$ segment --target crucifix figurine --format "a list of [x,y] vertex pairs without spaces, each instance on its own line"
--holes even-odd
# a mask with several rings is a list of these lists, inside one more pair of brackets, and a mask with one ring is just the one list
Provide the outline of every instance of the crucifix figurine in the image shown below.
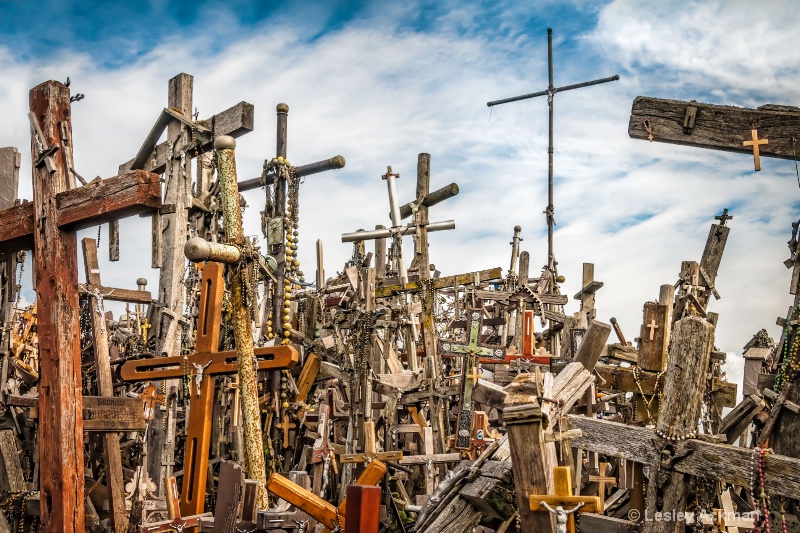
[[559,505],[554,509],[544,501],[542,504],[549,513],[556,515],[556,533],[567,533],[567,526],[568,516],[574,513],[584,505],[584,502],[578,503],[575,507],[570,510],[565,510],[563,506]]
[[201,384],[204,377],[203,375],[204,371],[212,362],[210,359],[204,366],[195,362],[192,363],[195,368],[195,379],[196,393],[197,397],[201,397]]

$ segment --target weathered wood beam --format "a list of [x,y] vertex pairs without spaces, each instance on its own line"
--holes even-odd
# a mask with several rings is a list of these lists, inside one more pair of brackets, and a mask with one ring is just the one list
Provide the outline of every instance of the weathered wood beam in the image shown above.
[[[237,138],[253,130],[254,124],[254,106],[246,102],[241,102],[232,107],[207,119],[199,121],[198,124],[214,132],[215,136],[227,135]],[[153,152],[145,160],[141,169],[160,174],[165,172],[168,159],[167,143],[163,142],[154,147]],[[197,147],[198,151],[210,151],[214,140],[211,133],[197,132],[199,137]],[[135,158],[119,166],[119,172],[122,173],[132,169],[136,159]]]
[[[386,285],[376,288],[375,295],[376,298],[393,296],[402,292],[407,291],[421,290],[421,284],[417,281],[411,281],[404,287],[399,284]],[[471,284],[475,279],[473,273],[457,275],[434,279],[434,289],[449,288],[458,285]],[[477,272],[481,282],[491,280],[502,278],[502,268],[498,268],[488,269]]]
[[[651,429],[575,415],[565,415],[570,429],[580,429],[584,435],[572,440],[573,446],[611,457],[618,457],[645,464],[651,464],[661,461],[660,440]],[[680,473],[726,482],[739,486],[749,486],[752,480],[753,453],[751,449],[728,445],[712,443],[697,439],[691,439],[668,444],[666,448],[675,459],[672,464],[673,470]],[[794,498],[800,491],[800,459],[770,453],[766,458],[765,482],[772,494]]]
[[[78,230],[98,225],[109,221],[155,210],[161,206],[161,185],[158,176],[144,171],[133,171],[81,187],[63,191],[55,195],[56,207],[55,219],[60,229]],[[34,203],[26,203],[0,211],[0,251],[6,252],[32,248],[34,227]]]
[[[768,139],[770,143],[759,146],[761,156],[787,159],[795,159],[792,138],[797,138],[800,108],[795,107],[767,105],[752,109],[638,96],[633,103],[628,129],[630,138],[647,140],[650,134],[646,128],[651,128],[654,141],[748,154],[752,154],[752,148],[743,145],[744,141],[751,139],[751,130],[756,124],[760,138]],[[688,116],[694,113],[693,122]]]

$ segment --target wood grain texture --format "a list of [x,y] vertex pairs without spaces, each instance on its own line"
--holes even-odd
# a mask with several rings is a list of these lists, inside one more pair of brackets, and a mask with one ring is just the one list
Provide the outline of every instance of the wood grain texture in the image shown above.
[[[750,140],[753,120],[758,124],[759,138],[769,139],[769,144],[760,146],[761,156],[794,159],[791,137],[797,137],[800,108],[767,108],[751,109],[639,96],[634,100],[627,132],[631,138],[648,140],[648,134],[644,122],[649,120],[653,133],[654,141],[734,152],[752,154],[752,148],[743,146],[743,141]],[[697,108],[694,126],[690,133],[684,133],[684,121],[688,105]]]
[[243,475],[241,466],[233,461],[222,461],[220,468],[217,497],[214,515],[214,527],[213,531],[216,533],[236,533],[237,511],[242,490]]
[[553,532],[552,520],[549,513],[540,513],[532,511],[529,504],[529,494],[552,494],[552,487],[548,486],[547,470],[555,465],[546,464],[544,456],[543,416],[538,404],[534,374],[520,374],[509,387],[508,394],[503,407],[503,411],[508,433],[508,440],[514,472],[514,484],[518,502],[519,515],[523,531]]
[[[55,196],[68,188],[68,170],[74,164],[64,159],[62,150],[54,155],[55,171],[52,175],[44,165],[33,168],[33,211],[36,215],[34,238],[34,268],[36,275],[40,369],[39,394],[39,446],[41,517],[43,531],[50,533],[84,533],[83,431],[81,392],[81,356],[79,335],[78,294],[77,240],[74,233],[61,230],[57,224],[59,213]],[[60,83],[50,80],[30,90],[30,110],[38,120],[47,145],[59,144],[61,137],[58,122],[65,121],[65,131],[71,132],[69,88]],[[32,138],[31,151],[34,162],[38,157],[36,142]]]
[[581,363],[589,372],[593,371],[605,345],[612,329],[610,325],[599,321],[593,321],[586,332],[575,356],[575,361]]
[[[672,462],[672,469],[679,473],[723,481],[740,486],[747,486],[751,482],[753,458],[752,450],[729,445],[712,443],[696,439],[692,439],[665,445],[665,452],[676,459]],[[574,415],[566,415],[570,429],[580,429],[584,435],[571,441],[574,446],[612,457],[619,457],[645,464],[653,464],[661,460],[659,440],[651,429]],[[766,459],[765,481],[772,494],[794,498],[800,491],[800,459],[770,453]]]
[[347,508],[346,513],[347,533],[378,533],[382,492],[381,487],[369,486],[349,485],[346,490],[347,499],[350,503]]

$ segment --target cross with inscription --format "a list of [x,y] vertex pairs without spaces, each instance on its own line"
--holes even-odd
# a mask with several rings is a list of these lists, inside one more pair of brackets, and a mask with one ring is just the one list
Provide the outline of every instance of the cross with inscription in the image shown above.
[[482,356],[481,361],[487,360],[495,362],[503,362],[505,358],[505,348],[501,346],[479,344],[483,320],[482,309],[474,308],[467,311],[467,319],[468,344],[462,344],[447,340],[439,339],[439,353],[444,357],[465,355],[461,385],[461,397],[456,437],[456,448],[463,449],[469,449],[472,424],[472,393],[478,378],[474,370],[478,360],[478,356]]
[[[120,376],[127,381],[148,381],[183,377],[188,365],[198,364],[206,367],[202,373],[197,396],[191,399],[184,463],[186,467],[181,496],[181,511],[189,516],[203,513],[211,436],[211,429],[216,376],[237,373],[236,351],[217,351],[220,341],[223,287],[222,278],[223,264],[209,261],[203,268],[202,289],[198,315],[196,346],[197,352],[184,357],[174,356],[140,360],[129,360],[121,366]],[[278,369],[294,367],[298,361],[298,352],[292,346],[275,346],[254,349],[259,369]]]
[[133,171],[77,188],[74,180],[72,154],[70,92],[66,86],[56,81],[48,81],[30,90],[31,123],[36,125],[32,134],[33,201],[0,211],[0,253],[33,248],[38,312],[39,351],[41,368],[39,387],[39,454],[42,528],[47,532],[84,532],[83,433],[81,382],[81,349],[79,336],[75,335],[79,328],[77,245],[75,231],[127,216],[153,211],[161,206],[161,188],[158,176],[144,171]]

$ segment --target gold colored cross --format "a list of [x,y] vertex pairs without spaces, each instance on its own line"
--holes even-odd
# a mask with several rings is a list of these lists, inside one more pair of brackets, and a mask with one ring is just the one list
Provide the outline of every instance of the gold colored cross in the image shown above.
[[141,325],[143,345],[147,343],[147,338],[149,329],[152,327],[149,323],[149,321],[145,318]]
[[283,430],[283,440],[282,444],[284,449],[289,448],[289,430],[297,427],[295,423],[291,422],[289,415],[285,413],[283,417],[283,421],[276,426]]
[[752,146],[753,148],[754,161],[755,167],[755,171],[760,171],[760,160],[759,145],[764,145],[768,144],[768,139],[758,139],[758,134],[757,129],[752,129],[751,132],[752,140],[748,141],[743,141],[743,146]]

